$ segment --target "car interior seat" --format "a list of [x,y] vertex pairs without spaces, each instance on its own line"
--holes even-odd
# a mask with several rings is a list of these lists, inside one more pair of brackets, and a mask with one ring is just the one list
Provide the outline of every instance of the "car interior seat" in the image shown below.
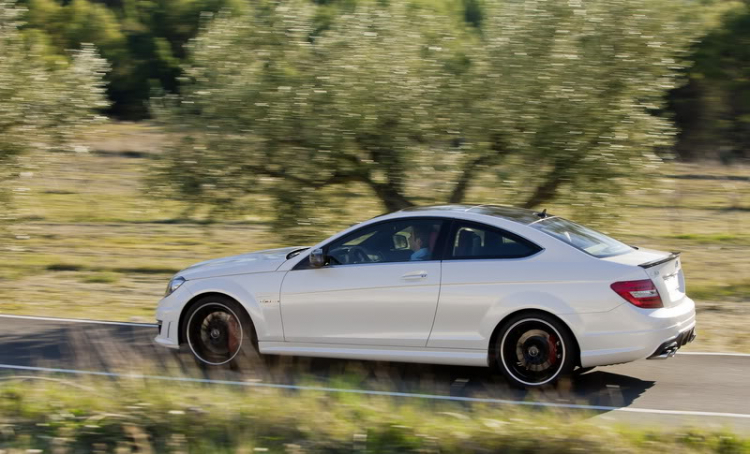
[[460,230],[458,237],[458,243],[455,249],[454,255],[461,257],[475,256],[479,254],[481,249],[481,237],[476,233],[470,230]]

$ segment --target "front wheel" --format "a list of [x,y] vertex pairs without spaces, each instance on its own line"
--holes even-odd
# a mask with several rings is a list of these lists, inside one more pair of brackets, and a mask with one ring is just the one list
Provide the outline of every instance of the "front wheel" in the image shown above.
[[500,332],[495,349],[495,355],[498,367],[512,386],[527,388],[553,384],[561,377],[570,375],[576,363],[575,354],[575,344],[566,327],[556,319],[546,314],[539,313],[535,314],[520,314],[505,322]]
[[191,307],[185,318],[184,337],[192,353],[199,362],[207,366],[235,365],[246,356],[257,357],[257,338],[253,325],[243,308],[235,301],[227,297],[211,295],[201,299],[195,305]]

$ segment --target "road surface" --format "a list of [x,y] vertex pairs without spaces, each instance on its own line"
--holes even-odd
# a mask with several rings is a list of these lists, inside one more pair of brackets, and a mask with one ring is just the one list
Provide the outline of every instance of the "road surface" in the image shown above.
[[530,402],[592,411],[598,419],[641,425],[690,425],[705,428],[729,428],[750,434],[750,355],[682,354],[665,361],[647,361],[597,368],[558,388],[527,392],[509,388],[501,377],[485,368],[439,366],[301,358],[286,358],[252,370],[203,369],[197,366],[189,354],[173,352],[152,343],[157,327],[146,324],[128,324],[33,318],[0,315],[0,375],[105,373],[115,375],[139,374],[166,380],[182,377],[205,381],[218,380],[242,383],[252,382],[257,386],[282,385],[293,388],[302,380],[309,385],[311,377],[323,387],[330,387],[330,379],[343,373],[358,377],[357,389],[419,394],[439,398],[503,400],[526,405]]

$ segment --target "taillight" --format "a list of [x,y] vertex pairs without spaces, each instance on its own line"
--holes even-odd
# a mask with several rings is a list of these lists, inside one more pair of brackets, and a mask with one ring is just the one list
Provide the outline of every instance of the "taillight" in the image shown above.
[[653,282],[649,279],[641,280],[617,282],[611,285],[611,288],[618,294],[633,305],[643,308],[661,308],[663,305],[660,295]]

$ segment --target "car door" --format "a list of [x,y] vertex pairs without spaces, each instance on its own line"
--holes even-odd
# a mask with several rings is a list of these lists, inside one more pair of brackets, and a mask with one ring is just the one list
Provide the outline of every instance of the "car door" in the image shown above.
[[510,232],[485,224],[456,220],[453,224],[442,266],[443,273],[439,306],[428,346],[438,348],[462,348],[471,349],[486,348],[486,332],[492,332],[493,326],[484,326],[488,313],[517,293],[540,290],[546,276],[540,277],[545,271],[539,268],[539,253],[543,248]]
[[280,301],[285,341],[292,342],[384,346],[425,347],[434,320],[441,280],[440,243],[447,234],[443,220],[431,218],[403,218],[365,226],[323,247],[329,263],[319,268],[310,268],[308,260],[304,260],[287,273],[282,284]]

